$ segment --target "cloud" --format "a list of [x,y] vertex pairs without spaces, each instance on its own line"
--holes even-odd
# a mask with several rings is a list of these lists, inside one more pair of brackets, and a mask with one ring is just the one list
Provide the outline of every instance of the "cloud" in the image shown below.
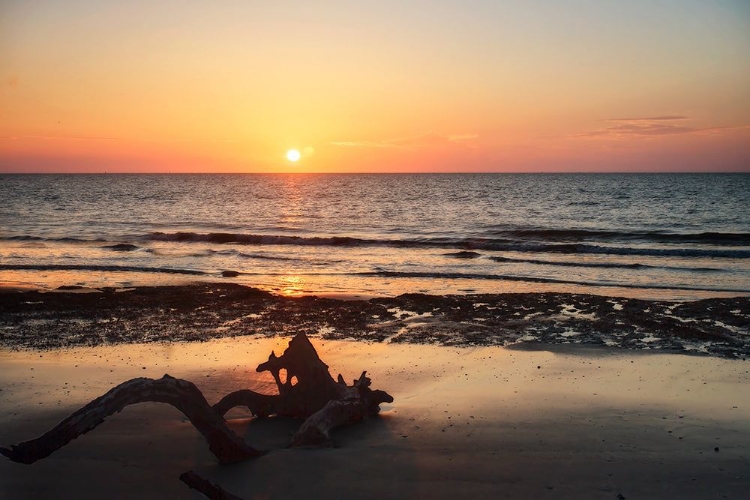
[[456,142],[467,141],[479,138],[478,134],[460,134],[458,135],[452,135],[448,136],[448,139],[452,142]]
[[627,118],[611,118],[603,121],[616,122],[642,122],[665,121],[688,120],[690,117],[682,115],[662,115],[658,116],[647,117]]
[[391,143],[385,142],[359,141],[334,141],[329,143],[334,146],[343,147],[353,147],[351,148],[360,147],[385,148],[397,147]]
[[465,144],[469,141],[478,138],[478,134],[466,134],[444,135],[433,133],[428,133],[422,135],[404,138],[394,139],[383,141],[336,141],[329,143],[332,145],[342,147],[386,148],[402,148],[425,147],[458,144]]
[[0,140],[36,139],[43,140],[85,141],[115,141],[138,142],[145,142],[150,143],[154,142],[163,143],[237,143],[241,141],[234,139],[204,139],[156,138],[130,138],[118,137],[96,136],[67,136],[61,135],[57,136],[53,135],[23,135],[19,136],[0,136]]
[[706,133],[718,133],[726,131],[747,128],[747,126],[723,127],[696,127],[683,123],[691,117],[680,115],[661,115],[660,116],[629,118],[613,118],[602,120],[613,124],[603,128],[571,136],[579,138],[605,138],[610,139],[639,138]]

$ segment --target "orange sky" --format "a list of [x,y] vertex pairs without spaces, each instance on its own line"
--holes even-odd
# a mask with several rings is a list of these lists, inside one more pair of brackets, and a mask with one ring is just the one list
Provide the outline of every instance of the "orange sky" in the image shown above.
[[[750,7],[744,1],[520,2],[416,0],[412,2],[235,2],[2,2],[0,14],[0,172],[245,172],[514,171],[750,171]],[[297,164],[284,159],[290,147],[304,152]]]

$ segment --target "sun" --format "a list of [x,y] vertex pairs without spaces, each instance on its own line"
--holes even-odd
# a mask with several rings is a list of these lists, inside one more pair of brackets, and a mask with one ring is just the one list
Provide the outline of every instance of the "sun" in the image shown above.
[[287,151],[286,156],[287,159],[292,162],[297,162],[301,157],[301,155],[299,151],[295,149],[291,149]]

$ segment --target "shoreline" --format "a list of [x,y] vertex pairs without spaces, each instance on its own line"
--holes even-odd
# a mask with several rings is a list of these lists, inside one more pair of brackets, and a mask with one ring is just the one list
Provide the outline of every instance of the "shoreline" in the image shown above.
[[435,344],[447,346],[503,346],[535,342],[547,345],[565,344],[693,353],[744,359],[750,357],[750,297],[704,299],[691,302],[658,301],[579,294],[551,293],[528,293],[445,295],[406,294],[395,297],[364,298],[348,296],[325,297],[319,296],[285,297],[235,283],[198,283],[186,285],[59,290],[53,292],[17,291],[0,294],[0,347],[41,349],[166,341],[203,341],[215,338],[255,335],[273,337],[302,332],[324,340],[351,339],[390,344]]
[[[258,288],[270,293],[292,297],[315,296],[353,296],[357,298],[390,297],[408,293],[419,293],[437,295],[458,295],[520,293],[566,293],[661,301],[683,302],[714,298],[750,297],[750,292],[745,283],[723,286],[703,281],[691,284],[629,281],[621,282],[599,282],[595,279],[571,279],[558,277],[518,276],[514,274],[474,273],[471,269],[451,270],[447,272],[396,272],[384,271],[344,273],[319,273],[311,268],[289,272],[285,269],[245,268],[246,263],[227,262],[225,266],[207,269],[188,265],[181,269],[167,268],[155,268],[145,273],[144,268],[112,265],[90,267],[75,265],[70,267],[53,265],[32,266],[14,265],[0,266],[0,295],[6,290],[33,288],[42,291],[55,291],[62,287],[92,289],[187,285],[198,283],[229,283]],[[230,248],[220,250],[200,246],[191,251],[197,255],[236,255],[241,250]],[[284,262],[293,257],[248,254],[245,258],[257,258],[264,262],[279,259]],[[437,253],[423,257],[455,260],[455,254]],[[719,271],[720,268],[707,267],[702,270]],[[156,250],[142,248],[136,252]],[[165,252],[180,251],[166,248]],[[107,260],[118,256],[106,255]],[[440,266],[449,264],[441,260]],[[531,260],[538,264],[542,261]]]
[[[120,292],[138,288],[168,286],[191,286],[200,283],[192,280],[190,281],[167,284],[149,284],[125,286],[99,286],[77,285],[62,285],[48,288],[38,285],[22,282],[10,282],[0,283],[0,295],[29,292],[48,293],[101,293],[104,289]],[[376,298],[386,298],[390,296],[350,292],[325,292],[321,293],[301,293],[297,295],[285,295],[290,298],[312,297],[345,301],[365,301]],[[242,283],[230,282],[223,283],[214,281],[205,283],[238,285],[248,288],[255,288],[283,298],[284,295]]]

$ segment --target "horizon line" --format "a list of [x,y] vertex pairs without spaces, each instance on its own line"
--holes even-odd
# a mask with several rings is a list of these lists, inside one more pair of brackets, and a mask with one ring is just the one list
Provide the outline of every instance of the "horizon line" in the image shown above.
[[564,171],[423,171],[386,172],[374,171],[350,172],[310,171],[274,171],[240,172],[233,171],[211,172],[206,171],[196,172],[148,171],[137,171],[133,172],[121,171],[109,172],[105,171],[87,172],[48,172],[0,171],[0,175],[286,175],[290,174],[301,175],[460,175],[495,174],[499,175],[540,174],[750,174],[750,169],[746,170],[684,170],[674,171],[666,170],[644,171],[619,170],[613,171],[582,171],[576,170]]

